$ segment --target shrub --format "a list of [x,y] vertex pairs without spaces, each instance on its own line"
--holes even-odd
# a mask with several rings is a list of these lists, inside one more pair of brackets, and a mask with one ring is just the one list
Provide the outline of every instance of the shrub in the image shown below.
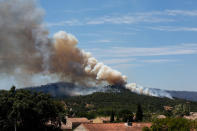
[[183,118],[167,118],[163,119],[157,119],[154,121],[153,122],[153,123],[150,129],[152,131],[190,131],[191,127],[192,129],[191,125],[191,121],[188,120]]
[[142,130],[143,131],[150,131],[152,130],[147,127],[143,127]]

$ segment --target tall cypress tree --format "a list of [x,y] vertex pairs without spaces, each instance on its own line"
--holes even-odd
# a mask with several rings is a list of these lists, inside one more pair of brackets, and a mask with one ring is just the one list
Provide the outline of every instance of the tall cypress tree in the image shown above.
[[137,107],[136,117],[136,121],[142,121],[143,117],[143,112],[140,104],[138,104]]
[[114,122],[114,116],[115,114],[113,110],[112,110],[110,118],[110,122]]

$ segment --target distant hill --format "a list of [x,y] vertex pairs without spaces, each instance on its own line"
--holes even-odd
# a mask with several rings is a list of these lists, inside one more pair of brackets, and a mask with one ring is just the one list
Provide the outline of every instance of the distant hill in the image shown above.
[[[135,112],[137,104],[140,103],[142,106],[144,111],[147,112],[147,111],[154,112],[163,112],[163,106],[174,106],[180,104],[184,104],[188,102],[187,100],[175,98],[173,99],[166,98],[162,98],[151,96],[142,95],[131,92],[131,91],[120,86],[106,86],[101,88],[91,87],[88,88],[75,85],[75,84],[71,83],[59,82],[61,83],[56,83],[45,85],[38,87],[24,88],[28,90],[41,92],[48,93],[57,98],[65,101],[66,105],[69,110],[72,110],[72,112],[76,117],[87,116],[87,112],[90,116],[94,114],[101,115],[110,115],[105,113],[111,113],[111,110],[115,110],[117,112],[126,109]],[[195,102],[189,101],[191,111],[197,111],[197,102]],[[174,95],[176,95],[180,93],[178,92],[168,91],[170,92],[168,93],[174,93]],[[181,97],[182,99],[182,96],[178,96],[176,97]]]
[[102,91],[102,89],[100,88],[94,87],[90,87],[80,86],[73,83],[63,82],[59,82],[57,83],[52,83],[45,85],[43,85],[35,87],[28,87],[23,89],[25,89],[33,91],[46,93],[52,95],[54,97],[67,97],[79,95],[85,95],[90,94],[97,91]]
[[[90,94],[96,92],[102,92],[112,90],[110,91],[116,92],[120,92],[126,89],[123,89],[125,88],[114,86],[105,86],[104,88],[102,87],[89,87],[89,88],[82,86],[76,85],[72,83],[64,82],[59,82],[57,83],[53,83],[36,87],[29,87],[24,89],[26,89],[34,91],[42,92],[51,94],[54,97],[66,97],[78,95],[85,95]],[[189,100],[193,101],[197,101],[197,92],[185,91],[176,91],[166,90],[166,92],[170,93],[172,97],[177,98]],[[156,89],[154,90],[158,90],[160,89]]]
[[126,90],[128,91],[128,89],[126,89],[120,86],[112,86],[108,85],[103,87],[90,87],[80,86],[73,83],[65,82],[59,82],[55,83],[51,83],[46,85],[43,85],[35,87],[30,87],[24,88],[24,89],[33,91],[46,93],[52,95],[54,97],[66,97],[82,95],[86,95],[91,94],[95,92],[122,92]]
[[59,83],[55,83],[44,85],[43,85],[36,87],[29,87],[25,88],[25,89],[38,92],[41,92],[52,95],[54,97],[65,97],[74,95],[71,90],[76,89],[74,88],[78,88],[72,83],[68,83],[60,82]]
[[191,91],[174,91],[166,90],[167,92],[171,94],[171,96],[175,97],[176,98],[184,99],[193,101],[197,101],[197,92]]

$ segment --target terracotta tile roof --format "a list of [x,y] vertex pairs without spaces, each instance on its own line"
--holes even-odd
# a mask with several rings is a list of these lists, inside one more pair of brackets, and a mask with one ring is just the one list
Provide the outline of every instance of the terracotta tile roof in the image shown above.
[[73,129],[73,125],[74,127],[80,125],[82,123],[91,123],[89,122],[91,121],[86,118],[67,118],[67,122],[68,123],[64,124],[62,122],[61,129]]
[[158,115],[157,118],[159,119],[163,119],[167,117],[164,115]]
[[83,123],[87,122],[87,123],[91,121],[86,118],[67,118],[67,121],[74,122],[78,122]]
[[141,131],[143,127],[148,126],[146,127],[150,127],[151,125],[151,123],[133,123],[132,126],[128,126],[127,124],[123,123],[83,123],[85,124],[81,124],[89,131]]
[[110,121],[110,117],[100,117],[101,120],[106,121]]

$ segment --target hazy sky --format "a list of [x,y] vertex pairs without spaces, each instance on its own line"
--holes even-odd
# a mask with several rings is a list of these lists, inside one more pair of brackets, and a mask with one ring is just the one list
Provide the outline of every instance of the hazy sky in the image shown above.
[[197,20],[197,0],[39,0],[39,4],[45,11],[45,20],[51,36],[57,31],[62,30],[71,33],[76,36],[79,41],[79,48],[89,51],[98,59],[108,65],[118,70],[128,77],[128,82],[136,82],[146,87],[175,90],[193,90],[197,91]]

